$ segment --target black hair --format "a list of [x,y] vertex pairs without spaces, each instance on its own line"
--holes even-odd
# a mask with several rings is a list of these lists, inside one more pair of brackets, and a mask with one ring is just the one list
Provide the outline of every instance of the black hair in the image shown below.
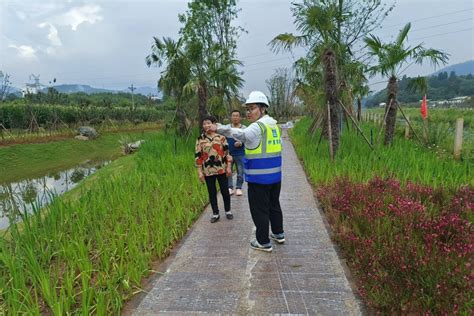
[[212,124],[213,122],[213,124],[217,122],[217,120],[215,116],[211,115],[206,115],[201,121],[201,125],[202,127],[203,122],[207,120],[211,121]]
[[259,108],[264,110],[264,114],[268,114],[268,106],[264,103],[256,103]]
[[240,111],[235,109],[235,110],[232,111],[231,114],[235,113],[239,113],[239,115],[242,115]]

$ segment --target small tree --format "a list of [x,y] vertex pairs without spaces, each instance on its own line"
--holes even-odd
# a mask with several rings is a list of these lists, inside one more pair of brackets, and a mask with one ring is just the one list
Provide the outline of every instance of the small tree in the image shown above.
[[274,73],[270,79],[266,80],[266,84],[269,91],[270,95],[271,110],[277,118],[281,119],[285,118],[288,119],[295,104],[296,98],[295,90],[296,86],[296,82],[289,70],[286,68],[278,68]]
[[6,98],[8,95],[11,88],[11,84],[12,84],[10,80],[10,75],[7,73],[3,73],[0,69],[0,102],[3,102]]
[[385,133],[384,144],[388,145],[392,143],[395,127],[398,104],[397,98],[399,90],[398,83],[399,78],[406,68],[414,63],[421,64],[427,59],[435,66],[446,63],[448,59],[448,55],[438,50],[430,48],[425,48],[421,43],[413,47],[406,45],[411,24],[407,23],[400,31],[395,41],[391,43],[383,43],[378,37],[371,35],[364,40],[369,50],[369,54],[379,59],[377,64],[369,68],[369,72],[372,76],[376,74],[380,74],[388,79],[387,90],[386,126]]
[[236,67],[242,64],[236,59],[237,39],[239,35],[245,29],[232,25],[239,13],[236,0],[196,0],[188,2],[188,9],[185,14],[179,15],[179,19],[183,26],[180,31],[191,63],[191,70],[192,78],[186,86],[185,91],[197,93],[198,97],[198,110],[200,121],[207,113],[207,102],[210,97],[217,96],[223,101],[225,96],[230,107],[230,100],[243,85],[243,80]]
[[[292,9],[296,28],[301,34],[284,33],[276,36],[270,43],[275,51],[291,49],[298,46],[307,48],[306,64],[310,67],[305,67],[311,77],[316,72],[321,72],[321,84],[317,87],[310,88],[324,90],[325,100],[320,106],[320,111],[323,115],[323,133],[329,132],[328,126],[331,126],[331,149],[335,156],[339,145],[339,129],[341,109],[340,104],[340,92],[342,88],[347,89],[353,79],[349,77],[346,66],[363,55],[357,46],[367,34],[376,29],[393,7],[388,8],[378,0],[303,0],[299,2],[293,2]],[[309,87],[315,81],[305,75],[302,77],[305,88]],[[330,116],[328,120],[328,106],[330,110]],[[315,90],[311,94],[316,95]]]
[[189,81],[191,76],[190,67],[190,61],[183,49],[181,40],[175,41],[170,38],[165,38],[161,39],[154,37],[154,43],[151,48],[152,53],[146,57],[146,63],[149,67],[153,64],[159,67],[165,64],[165,68],[158,82],[158,86],[162,89],[165,95],[173,96],[176,100],[176,112],[178,119],[179,127],[178,131],[184,134],[186,130],[186,115],[183,106],[183,91],[184,87]]

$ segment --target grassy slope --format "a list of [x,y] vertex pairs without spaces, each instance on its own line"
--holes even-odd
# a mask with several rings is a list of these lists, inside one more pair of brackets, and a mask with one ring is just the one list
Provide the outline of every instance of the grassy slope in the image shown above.
[[155,131],[112,133],[102,135],[102,136],[95,140],[87,141],[82,141],[74,139],[47,143],[35,144],[17,145],[0,148],[0,183],[6,183],[28,178],[32,178],[39,177],[52,172],[56,172],[76,165],[88,160],[110,160],[116,158],[121,155],[121,146],[118,141],[123,137],[131,137],[133,140],[150,138],[158,133]]

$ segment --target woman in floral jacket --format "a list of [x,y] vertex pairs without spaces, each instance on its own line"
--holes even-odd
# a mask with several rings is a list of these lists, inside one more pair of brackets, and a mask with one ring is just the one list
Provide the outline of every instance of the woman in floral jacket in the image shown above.
[[232,219],[233,215],[230,208],[230,197],[228,189],[228,185],[227,176],[232,176],[231,168],[232,158],[229,152],[228,144],[225,137],[209,129],[217,120],[212,116],[208,116],[203,119],[202,123],[203,133],[197,138],[195,149],[195,159],[199,177],[201,182],[206,182],[210,202],[213,212],[211,219],[211,223],[218,221],[220,217],[217,200],[217,194],[216,181],[219,182],[219,187],[223,198],[226,217],[228,219]]

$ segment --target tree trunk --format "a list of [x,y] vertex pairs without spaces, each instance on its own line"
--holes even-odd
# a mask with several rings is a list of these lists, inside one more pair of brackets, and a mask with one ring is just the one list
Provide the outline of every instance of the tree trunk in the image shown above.
[[359,95],[357,98],[357,120],[360,121],[361,121],[361,98]]
[[[322,137],[324,137],[324,139],[328,139],[329,134],[328,131],[328,119],[327,115],[324,115],[322,119]],[[323,106],[326,107],[326,105]]]
[[326,99],[329,104],[330,108],[330,113],[332,145],[333,153],[335,157],[339,146],[340,128],[340,108],[338,98],[337,70],[336,60],[335,55],[332,49],[328,48],[324,52],[323,58],[324,76],[324,84]]
[[185,135],[186,131],[187,131],[186,120],[186,116],[185,112],[180,103],[181,102],[178,102],[177,107],[178,129],[178,133],[181,135]]
[[208,115],[207,108],[207,89],[206,82],[204,81],[200,81],[198,89],[198,106],[199,124],[201,124],[202,120]]
[[387,87],[388,97],[387,102],[387,106],[389,106],[387,115],[386,116],[386,127],[385,132],[384,145],[389,145],[392,143],[395,130],[396,119],[398,104],[397,99],[398,89],[398,85],[397,78],[392,76],[389,80]]
[[232,97],[229,91],[225,91],[225,95],[227,98],[228,103],[227,110],[228,108],[228,113],[229,113],[233,110],[232,105]]

